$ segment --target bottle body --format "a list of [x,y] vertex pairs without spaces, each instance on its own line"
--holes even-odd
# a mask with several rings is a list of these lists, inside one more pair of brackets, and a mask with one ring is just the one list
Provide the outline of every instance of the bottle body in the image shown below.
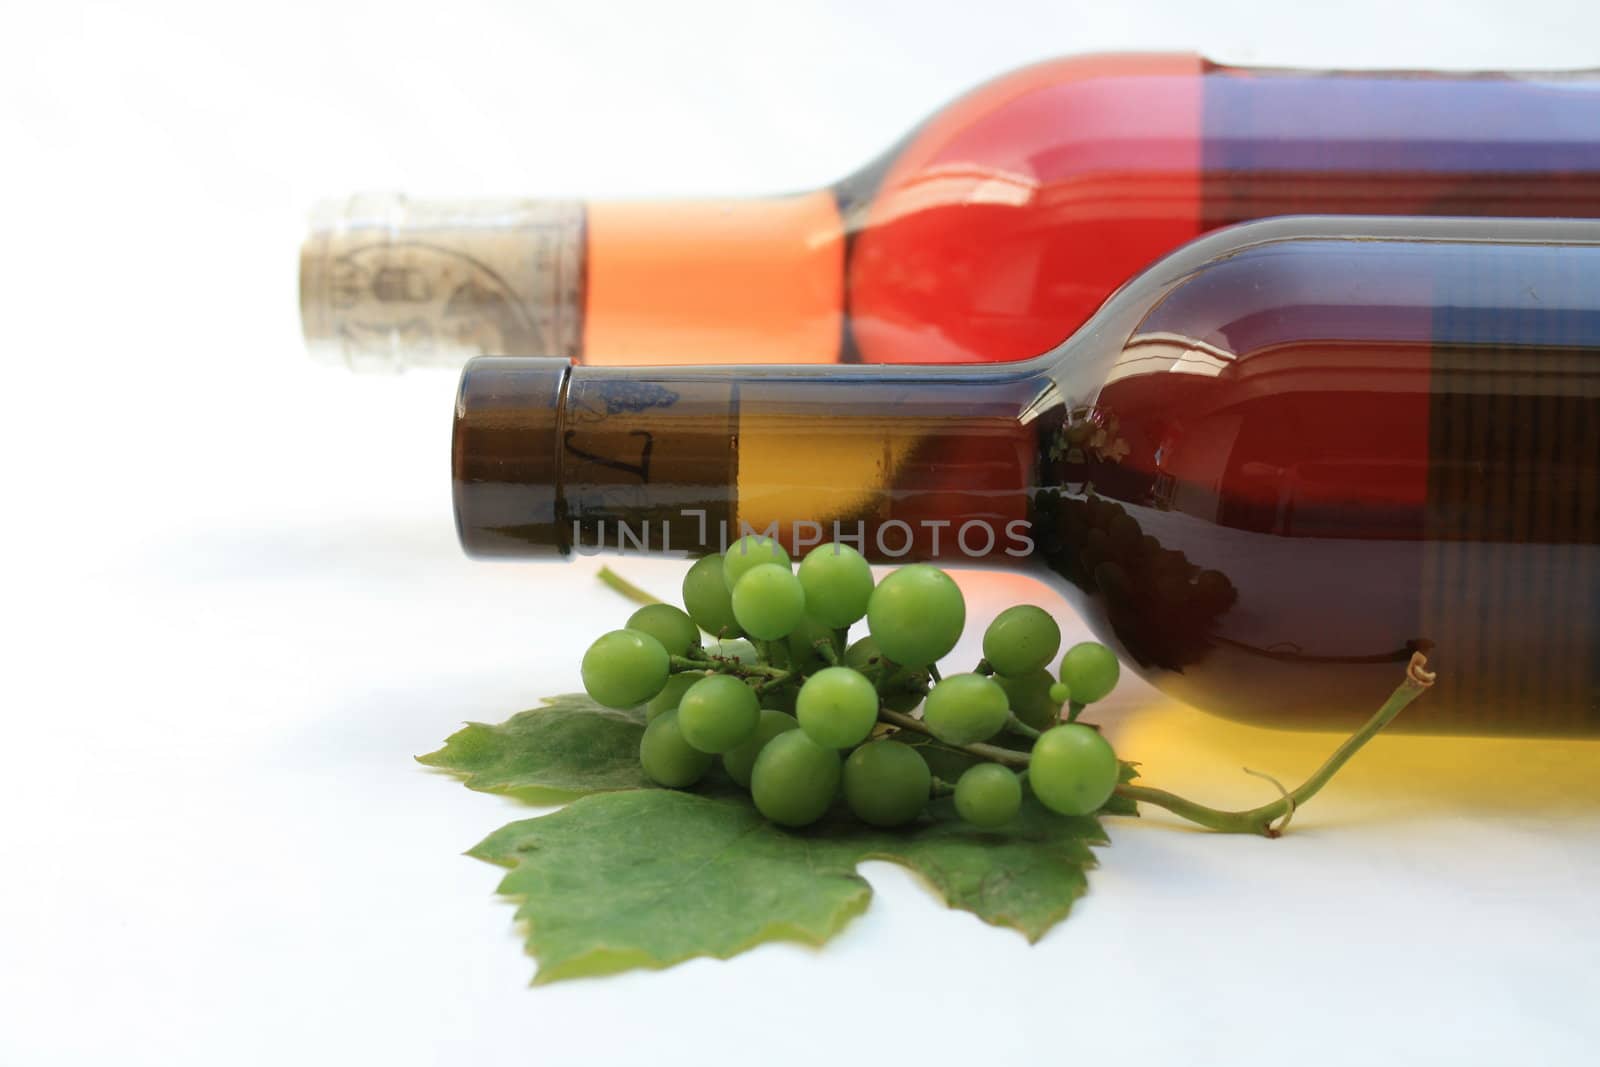
[[1130,276],[1201,233],[1249,219],[1296,213],[1600,217],[1600,79],[1591,74],[1484,75],[1266,70],[1224,67],[1185,55],[1114,55],[1055,60],[1003,76],[945,107],[878,160],[828,189],[768,199],[622,203],[514,201],[481,205],[411,205],[401,199],[363,201],[318,223],[302,255],[302,307],[308,339],[332,357],[361,364],[458,363],[473,354],[559,355],[597,364],[1018,361],[1046,352],[1072,333]]
[[456,509],[466,548],[483,555],[714,551],[747,528],[775,532],[795,551],[832,538],[854,543],[877,562],[925,561],[1024,570],[1065,589],[1098,633],[1157,685],[1205,710],[1279,726],[1341,726],[1371,711],[1413,649],[1430,648],[1442,680],[1405,729],[1600,736],[1600,294],[1589,282],[1600,268],[1600,225],[1589,223],[1282,219],[1244,226],[1190,245],[1129,285],[1071,340],[1046,357],[1007,366],[610,369],[479,359],[464,374],[455,438]]

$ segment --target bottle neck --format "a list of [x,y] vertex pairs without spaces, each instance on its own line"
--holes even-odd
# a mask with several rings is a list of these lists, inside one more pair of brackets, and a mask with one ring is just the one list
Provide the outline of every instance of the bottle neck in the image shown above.
[[1015,560],[1030,554],[1029,507],[1038,479],[1042,422],[1025,416],[1049,385],[1037,368],[779,367],[755,377],[704,367],[617,370],[563,366],[550,360],[478,359],[467,366],[457,407],[454,454],[456,507],[463,546],[475,555],[519,556],[609,552],[690,555],[719,551],[744,532],[769,532],[798,554],[819,543],[840,540],[878,562]]
[[844,237],[837,203],[831,191],[770,198],[669,201],[593,202],[587,206],[583,362],[596,365],[833,363],[839,358],[844,312]]
[[455,366],[476,355],[556,356],[600,365],[830,363],[839,360],[844,314],[844,236],[835,194],[821,191],[793,196],[740,199],[591,202],[551,200],[413,201],[401,195],[366,195],[317,207],[301,251],[300,296],[304,334],[314,355],[358,369],[396,370],[411,366]]

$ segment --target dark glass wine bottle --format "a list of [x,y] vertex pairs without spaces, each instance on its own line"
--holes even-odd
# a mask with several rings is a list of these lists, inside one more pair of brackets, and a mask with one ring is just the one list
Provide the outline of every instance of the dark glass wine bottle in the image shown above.
[[397,197],[358,198],[321,211],[302,253],[301,301],[306,334],[315,351],[355,365],[458,364],[472,354],[557,355],[593,364],[982,362],[1030,359],[1066,338],[1131,275],[1203,232],[1242,221],[1294,213],[1590,217],[1600,215],[1600,78],[1593,74],[1467,74],[1269,70],[1223,67],[1186,55],[1106,55],[1054,60],[1008,74],[947,105],[872,164],[827,189],[769,198],[626,202],[513,200],[472,203],[413,203]]
[[1600,736],[1600,223],[1583,221],[1288,218],[1243,225],[1193,242],[1126,286],[1080,331],[1047,355],[1025,363],[965,367],[587,368],[547,359],[476,359],[463,372],[454,430],[454,502],[463,546],[477,556],[557,555],[608,550],[693,554],[716,550],[746,528],[777,533],[793,551],[839,537],[881,562],[921,560],[1023,569],[1068,591],[1098,633],[1159,687],[1193,704],[1227,716],[1286,726],[1352,726],[1383,699],[1412,650],[1431,648],[1440,683],[1400,724],[1406,730]]

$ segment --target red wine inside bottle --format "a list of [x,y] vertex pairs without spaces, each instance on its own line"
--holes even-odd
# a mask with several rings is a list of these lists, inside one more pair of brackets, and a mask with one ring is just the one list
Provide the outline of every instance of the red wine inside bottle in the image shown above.
[[1413,650],[1428,650],[1441,681],[1399,724],[1404,730],[1600,735],[1600,286],[1600,222],[1289,218],[1240,226],[1189,245],[1133,281],[1068,342],[1033,362],[966,367],[584,368],[544,359],[475,359],[463,373],[454,434],[455,504],[463,545],[478,556],[528,556],[612,551],[693,554],[716,550],[747,529],[775,532],[795,553],[834,538],[858,545],[875,561],[1011,567],[1046,579],[1070,594],[1098,633],[1154,684],[1207,711],[1287,727],[1353,726],[1384,698]]
[[1053,60],[1003,76],[941,109],[875,162],[827,189],[771,198],[644,202],[517,200],[459,204],[362,197],[319,216],[302,256],[302,306],[307,336],[317,351],[357,364],[459,363],[472,354],[558,355],[593,364],[1015,362],[1046,352],[1072,333],[1129,277],[1198,235],[1240,221],[1293,213],[1586,217],[1600,215],[1600,79],[1593,74],[1463,74],[1262,70],[1225,67],[1185,55],[1105,55]]

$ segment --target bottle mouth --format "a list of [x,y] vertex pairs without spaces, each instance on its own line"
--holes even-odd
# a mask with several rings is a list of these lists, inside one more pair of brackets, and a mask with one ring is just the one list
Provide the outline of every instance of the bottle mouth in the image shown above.
[[462,370],[455,408],[452,439],[452,484],[454,513],[460,543],[468,555],[479,557],[555,557],[568,555],[572,546],[561,521],[561,449],[566,391],[571,371],[571,361],[547,357],[481,357],[470,360]]
[[359,371],[393,371],[430,366],[457,368],[478,354],[576,357],[581,343],[582,205],[574,201],[508,200],[462,201],[415,201],[396,193],[366,193],[313,206],[299,255],[299,301],[304,341],[313,359]]
[[306,230],[299,249],[298,286],[299,309],[303,336],[309,355],[319,363],[344,363],[340,347],[335,343],[329,313],[327,256],[331,233],[335,228],[341,212],[339,203],[320,200],[307,215]]
[[[374,314],[374,274],[383,272],[384,249],[396,244],[405,216],[405,197],[394,193],[367,193],[317,202],[308,214],[305,234],[299,250],[299,307],[306,352],[317,362],[363,372],[398,372],[408,363],[400,327],[384,328],[381,315]],[[352,254],[369,262],[352,262]]]

